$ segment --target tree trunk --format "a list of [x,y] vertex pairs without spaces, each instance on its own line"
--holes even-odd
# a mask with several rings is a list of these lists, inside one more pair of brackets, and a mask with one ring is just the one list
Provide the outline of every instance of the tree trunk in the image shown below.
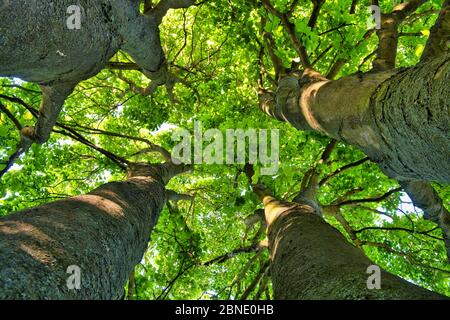
[[263,111],[280,120],[288,122],[300,130],[312,130],[356,146],[365,152],[389,177],[399,180],[416,180],[450,182],[450,137],[448,133],[450,129],[449,121],[450,89],[450,54],[407,69],[370,73],[359,76],[348,76],[335,81],[325,79],[313,71],[307,70],[301,76],[292,74],[281,79],[276,94],[264,93],[260,99],[260,105]]
[[38,121],[35,128],[25,128],[21,130],[22,142],[21,149],[27,150],[33,142],[42,144],[47,141],[56,122],[65,100],[79,82],[97,74],[120,48],[128,53],[136,62],[145,74],[160,85],[164,83],[167,71],[164,67],[165,57],[161,45],[158,24],[161,13],[157,16],[140,14],[140,0],[79,0],[74,4],[72,0],[24,0],[20,1],[0,0],[0,76],[15,77],[41,84],[43,95]]
[[[152,166],[135,164],[132,173],[127,181],[108,183],[87,194],[47,204],[0,218],[0,299],[116,299],[123,295],[125,284],[132,269],[142,258],[147,246],[151,232],[166,201],[165,185],[171,177],[185,170],[185,166],[175,166],[170,164]],[[77,266],[81,272],[81,288],[69,290],[68,281],[72,274],[69,266]]]
[[358,249],[349,243],[340,232],[325,222],[311,205],[304,203],[299,204],[279,201],[270,196],[262,196],[265,207],[265,213],[268,224],[268,231],[269,247],[271,258],[271,275],[273,283],[275,299],[441,299],[445,297],[414,285],[381,269],[380,278],[381,289],[369,289],[367,284],[368,278],[372,275],[367,273],[368,266],[375,265]]
[[[15,76],[27,81],[49,84],[58,83],[66,83],[75,84],[94,75],[102,69],[109,60],[119,49],[123,49],[133,57],[140,67],[148,71],[155,71],[159,69],[165,57],[160,44],[158,27],[152,19],[142,16],[139,10],[139,0],[118,0],[112,1],[100,0],[80,0],[75,2],[70,0],[47,1],[37,0],[8,1],[0,0],[0,76]],[[72,29],[67,26],[77,12],[68,11],[69,6],[77,5],[80,10],[80,22],[79,29]]]

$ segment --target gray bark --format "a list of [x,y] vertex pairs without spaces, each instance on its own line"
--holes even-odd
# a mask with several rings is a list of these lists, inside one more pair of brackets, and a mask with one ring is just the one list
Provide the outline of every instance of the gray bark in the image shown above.
[[[124,287],[130,272],[141,259],[147,247],[151,232],[166,201],[167,195],[164,186],[172,176],[185,171],[186,167],[166,164],[153,166],[141,165],[134,165],[132,174],[127,181],[108,183],[87,194],[47,204],[0,218],[0,299],[117,299],[123,295]],[[81,290],[68,289],[67,281],[71,275],[66,269],[73,264],[81,269]]]
[[[103,0],[76,0],[41,1],[35,0],[14,1],[0,0],[0,75],[18,77],[27,81],[46,84],[66,82],[75,83],[88,78],[96,74],[120,48],[124,48],[136,61],[141,67],[150,71],[157,71],[164,58],[159,40],[158,27],[153,20],[141,15],[139,11],[139,0],[117,0],[113,1]],[[72,5],[79,5],[82,9],[81,28],[72,30],[68,28],[66,23],[70,16],[66,9]]]

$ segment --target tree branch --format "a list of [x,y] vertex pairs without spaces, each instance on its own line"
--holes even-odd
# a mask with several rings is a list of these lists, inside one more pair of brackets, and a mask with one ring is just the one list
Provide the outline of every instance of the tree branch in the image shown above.
[[327,181],[346,170],[360,165],[370,160],[368,157],[366,157],[362,159],[343,166],[339,168],[332,173],[325,177],[319,182],[319,186],[320,186],[324,185]]
[[354,231],[355,234],[361,233],[361,232],[369,230],[373,230],[392,231],[402,231],[414,234],[418,234],[427,236],[437,240],[442,240],[444,239],[428,234],[433,231],[434,231],[438,228],[436,227],[434,228],[429,230],[423,231],[418,231],[401,227],[365,227]]
[[0,172],[0,178],[2,178],[4,174],[5,174],[10,170],[13,165],[15,161],[25,150],[24,151],[20,145],[15,152],[10,156],[5,166]]
[[313,9],[312,13],[308,22],[308,28],[309,26],[312,30],[315,26],[322,6],[325,2],[325,0],[312,0],[313,4]]
[[239,300],[246,300],[251,293],[256,287],[266,272],[269,267],[269,263],[267,260],[262,267],[257,275],[251,283],[246,289],[242,295]]
[[[101,129],[91,128],[76,124],[76,130],[83,129],[81,130],[89,134],[99,134],[116,137],[125,139],[130,140],[139,141],[147,144],[149,147],[141,150],[131,155],[132,157],[135,156],[150,152],[156,152],[160,153],[166,162],[171,162],[172,160],[171,154],[168,150],[161,146],[153,143],[147,139],[128,135],[119,133],[106,131]],[[72,127],[72,126],[64,123],[64,125]]]
[[427,0],[410,0],[410,1],[396,5],[391,14],[381,14],[381,22],[380,29],[376,31],[379,39],[379,43],[376,57],[373,63],[373,69],[377,71],[387,70],[395,68],[396,56],[397,56],[398,36],[398,26],[409,14],[413,12]]
[[311,68],[311,65],[306,49],[300,41],[296,34],[294,24],[290,22],[288,15],[280,12],[273,7],[269,0],[261,0],[265,8],[270,12],[281,19],[282,24],[290,39],[296,51],[300,58],[302,65],[304,69]]
[[176,202],[184,200],[191,201],[193,201],[194,197],[192,195],[186,194],[180,194],[172,190],[166,189],[166,191],[168,199],[169,200]]
[[[270,33],[263,31],[263,35],[266,45],[266,46],[268,52],[275,70],[275,79],[278,80],[280,76],[286,74],[286,69],[283,64],[282,60],[275,54],[275,48],[276,50],[275,42],[272,35]],[[262,21],[262,25],[264,26],[266,21]]]
[[20,132],[22,130],[22,126],[18,120],[15,117],[4,105],[0,103],[0,111],[4,113],[13,123]]
[[204,262],[203,262],[199,265],[205,266],[209,266],[216,263],[220,264],[232,258],[241,253],[249,253],[256,252],[260,251],[263,247],[256,245],[253,245],[249,246],[235,249],[230,252],[227,253],[219,256],[208,261]]
[[440,268],[428,265],[422,263],[417,261],[417,259],[413,257],[410,253],[398,251],[391,248],[391,247],[384,243],[369,241],[361,241],[361,245],[365,245],[375,247],[381,248],[390,253],[403,257],[411,263],[420,267],[431,269],[449,274],[450,274],[450,271]]
[[[326,77],[329,79],[332,79],[336,77],[336,76],[344,65],[350,60],[348,59],[337,59],[330,68],[328,72]],[[360,45],[370,38],[371,36],[375,31],[375,29],[370,29],[364,34],[363,39],[359,40],[355,45],[356,47]]]
[[351,6],[349,12],[350,14],[354,14],[356,10],[356,6],[358,2],[358,0],[352,0]]
[[401,182],[402,186],[412,200],[414,205],[418,207],[424,211],[424,218],[437,224],[442,230],[449,263],[450,263],[450,213],[445,207],[440,197],[429,182],[421,181],[410,181],[408,182]]
[[145,13],[155,21],[157,25],[161,24],[163,18],[167,13],[170,9],[174,9],[187,8],[195,4],[195,0],[162,0],[154,7]]

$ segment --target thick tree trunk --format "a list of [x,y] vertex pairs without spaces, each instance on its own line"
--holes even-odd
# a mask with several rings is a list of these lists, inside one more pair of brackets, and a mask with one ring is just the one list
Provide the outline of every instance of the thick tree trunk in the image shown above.
[[375,265],[362,252],[347,241],[338,230],[327,224],[311,205],[283,202],[266,195],[262,197],[265,207],[265,213],[268,224],[268,230],[269,248],[271,256],[271,275],[276,299],[441,299],[445,297],[411,284],[381,269],[380,281],[381,289],[368,289],[367,280],[372,275],[367,273],[368,266]]
[[[133,173],[127,181],[108,183],[85,195],[74,197],[18,212],[0,219],[0,299],[118,299],[123,293],[125,284],[132,269],[141,259],[146,249],[151,232],[166,201],[165,185],[171,177],[183,171],[185,167],[166,164],[157,166],[137,165],[133,168]],[[81,286],[79,290],[68,288],[67,281],[72,274],[67,272],[69,266],[78,266],[81,272]]]
[[163,68],[165,58],[160,41],[158,22],[163,18],[158,15],[141,15],[139,8],[140,0],[79,0],[75,2],[71,0],[24,0],[18,1],[0,0],[0,76],[17,77],[24,80],[41,84],[43,95],[38,122],[35,128],[24,128],[21,132],[23,142],[22,149],[26,150],[33,142],[44,144],[48,139],[66,98],[77,84],[99,72],[119,49],[126,51],[136,62],[146,75],[160,84],[164,83],[167,70]]
[[356,146],[365,152],[389,176],[398,180],[415,180],[450,182],[450,126],[449,121],[450,89],[450,55],[446,55],[408,69],[371,73],[367,73],[361,77],[351,76],[334,81],[327,80],[308,70],[302,75],[290,75],[281,79],[276,94],[265,94],[261,96],[260,105],[263,111],[280,120],[285,121],[302,130],[313,130]]

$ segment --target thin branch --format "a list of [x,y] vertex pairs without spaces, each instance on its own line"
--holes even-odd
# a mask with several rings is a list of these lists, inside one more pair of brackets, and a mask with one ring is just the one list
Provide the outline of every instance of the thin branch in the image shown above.
[[135,272],[135,268],[133,268],[129,275],[128,285],[127,300],[135,300],[136,298],[135,294],[136,292]]
[[[344,65],[350,60],[348,59],[336,59],[338,60],[334,61],[329,70],[326,77],[329,79],[331,79],[335,78]],[[355,48],[359,46],[363,43],[370,38],[375,31],[375,29],[370,29],[364,34],[363,39],[359,40],[355,45]]]
[[425,181],[410,181],[400,183],[413,202],[414,206],[418,207],[423,210],[425,219],[434,222],[441,228],[443,232],[448,261],[450,262],[450,213],[445,207],[442,200],[431,184]]
[[351,168],[356,167],[370,160],[368,157],[366,157],[364,158],[359,160],[343,166],[339,168],[327,176],[323,178],[322,179],[319,183],[319,187],[323,185],[332,178],[347,170]]
[[[86,133],[93,134],[99,134],[116,137],[135,141],[139,141],[147,144],[149,147],[141,150],[135,153],[130,156],[137,156],[145,153],[152,152],[156,152],[160,153],[163,157],[166,162],[171,162],[171,153],[167,150],[161,146],[153,143],[147,139],[114,132],[111,132],[99,129],[86,127],[81,125],[76,124],[76,130],[83,129]],[[63,125],[71,126],[67,124]]]
[[381,14],[381,22],[380,29],[376,31],[379,39],[379,43],[376,57],[373,63],[373,69],[378,71],[391,69],[395,68],[396,56],[397,56],[398,36],[398,25],[410,14],[414,12],[417,8],[423,4],[426,0],[412,0],[395,6],[391,14]]
[[345,23],[343,23],[339,25],[323,32],[319,33],[319,36],[325,35],[326,34],[340,29],[347,26],[351,26],[355,24],[353,23],[349,23],[351,24]]
[[5,167],[0,171],[0,178],[2,178],[4,174],[6,174],[11,168],[16,160],[25,150],[20,146],[19,146],[15,152],[11,155],[6,163]]
[[311,64],[305,47],[303,45],[300,40],[297,36],[295,30],[295,25],[290,22],[288,15],[280,12],[273,7],[269,0],[261,0],[265,8],[270,12],[281,19],[284,29],[287,33],[295,49],[299,56],[302,63],[303,68],[311,68]]
[[[118,165],[121,169],[126,170],[126,165],[129,164],[129,161],[106,150],[94,144],[85,138],[80,134],[73,129],[60,122],[56,122],[56,126],[64,130],[53,129],[53,131],[62,134],[71,138],[99,152],[111,160]],[[0,94],[0,98],[6,99],[6,100],[17,103],[21,105],[27,109],[34,117],[38,117],[39,113],[35,108],[25,102],[21,99],[16,97],[11,97]],[[27,150],[22,139],[22,142],[18,149],[10,158],[8,162],[7,168],[4,168],[0,174],[0,176],[6,172],[5,169],[9,169],[13,163],[21,154]]]
[[317,20],[319,16],[322,5],[325,3],[325,0],[312,0],[313,4],[313,10],[311,14],[310,18],[308,22],[308,28],[309,26],[312,30],[315,27]]
[[267,271],[267,268],[269,268],[269,263],[270,262],[266,261],[263,266],[260,270],[256,277],[254,279],[246,289],[240,298],[240,300],[246,300],[254,289],[255,289],[257,285],[260,281],[261,279]]
[[391,248],[391,247],[384,243],[369,241],[362,241],[360,245],[364,245],[381,248],[390,253],[403,257],[411,263],[420,267],[431,269],[449,274],[450,274],[450,271],[440,268],[424,264],[420,262],[409,253],[405,252],[398,251]]
[[252,245],[250,246],[235,249],[230,252],[227,253],[217,257],[205,262],[203,262],[199,265],[205,266],[209,266],[213,264],[219,264],[224,262],[232,258],[241,253],[248,253],[257,252],[264,248],[257,245]]
[[356,10],[356,6],[358,2],[358,0],[352,0],[351,6],[349,12],[350,14],[354,14]]
[[174,9],[187,8],[195,4],[195,0],[161,0],[155,7],[145,13],[155,21],[157,25],[161,24],[163,18],[167,13],[170,9]]
[[331,45],[329,46],[318,55],[316,59],[312,62],[312,66],[314,66],[317,62],[321,60],[327,52],[333,48],[333,46]]

